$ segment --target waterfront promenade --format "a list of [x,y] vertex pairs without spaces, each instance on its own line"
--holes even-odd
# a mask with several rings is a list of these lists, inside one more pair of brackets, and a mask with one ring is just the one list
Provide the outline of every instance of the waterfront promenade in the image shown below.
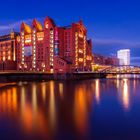
[[140,72],[134,72],[136,73],[132,72],[82,72],[66,73],[56,73],[40,72],[25,72],[9,71],[1,71],[0,74],[0,82],[9,82],[26,81],[39,81],[56,80],[81,80],[88,79],[105,78],[112,78],[116,77],[117,79],[117,75],[140,75]]
[[96,73],[90,72],[82,73],[84,72],[68,73],[55,73],[39,72],[24,72],[8,71],[10,72],[6,71],[8,72],[0,72],[0,82],[5,82],[14,81],[12,82],[19,81],[41,81],[46,80],[44,81],[49,80],[77,80],[88,79],[101,78],[105,78],[106,76],[106,74],[104,73]]

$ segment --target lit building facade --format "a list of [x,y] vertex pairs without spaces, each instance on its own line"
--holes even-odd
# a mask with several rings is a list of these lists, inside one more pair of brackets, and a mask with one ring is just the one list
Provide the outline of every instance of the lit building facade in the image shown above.
[[44,33],[42,25],[35,19],[34,21],[33,19],[32,27],[31,27],[23,22],[21,26],[20,33],[20,44],[17,50],[18,54],[17,61],[18,65],[17,66],[18,70],[29,71],[38,71],[42,70],[43,72],[45,69],[45,60],[46,62],[45,55],[44,40]]
[[117,52],[117,56],[119,60],[119,65],[130,65],[130,50],[128,49],[123,49],[125,50],[120,50]]
[[53,72],[57,73],[61,72],[65,73],[67,72],[80,71],[91,70],[92,54],[92,42],[91,40],[87,40],[87,31],[85,27],[82,22],[82,21],[77,22],[79,23],[74,23],[73,22],[71,26],[63,27],[58,27],[51,18],[47,17],[46,18],[43,26],[35,19],[30,27],[29,25],[28,25],[23,22],[21,26],[20,33],[20,44],[17,50],[17,68],[18,70],[27,71],[42,71],[49,72],[53,73]]
[[92,64],[95,65],[101,65],[114,66],[118,66],[119,64],[119,59],[116,57],[109,57],[97,54],[94,53],[93,56],[93,60]]
[[[71,26],[63,27],[60,30],[64,29],[63,30],[63,38],[61,39],[60,40],[61,43],[59,44],[63,44],[62,46],[60,45],[61,50],[60,52],[61,56],[65,58],[68,61],[72,63],[71,68],[72,71],[78,70],[79,71],[91,70],[92,54],[92,42],[91,40],[87,40],[87,31],[81,20],[77,23],[72,23],[72,25]],[[63,45],[63,49],[62,47]],[[62,54],[61,52],[62,50]]]
[[17,39],[19,38],[17,38],[19,35],[20,34],[13,31],[11,31],[11,33],[6,35],[0,36],[0,70],[16,70],[17,58],[17,51],[18,41]]

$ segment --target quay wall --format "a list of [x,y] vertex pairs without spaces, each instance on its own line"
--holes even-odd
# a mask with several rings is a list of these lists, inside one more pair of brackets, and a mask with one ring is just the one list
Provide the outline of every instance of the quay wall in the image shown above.
[[80,80],[89,79],[102,78],[106,78],[106,74],[100,73],[65,73],[67,74],[59,73],[55,74],[49,73],[22,73],[24,72],[20,73],[10,72],[5,73],[7,72],[4,72],[0,73],[0,82],[10,82],[27,81],[39,81],[56,80]]

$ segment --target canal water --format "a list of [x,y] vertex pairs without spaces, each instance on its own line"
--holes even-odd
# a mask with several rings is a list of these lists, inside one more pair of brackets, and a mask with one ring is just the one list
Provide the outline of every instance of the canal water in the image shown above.
[[37,82],[28,82],[10,83],[12,84],[0,87],[0,140],[68,140],[140,140],[140,79],[129,79],[123,78],[121,79],[97,79],[93,80],[73,81],[59,81]]

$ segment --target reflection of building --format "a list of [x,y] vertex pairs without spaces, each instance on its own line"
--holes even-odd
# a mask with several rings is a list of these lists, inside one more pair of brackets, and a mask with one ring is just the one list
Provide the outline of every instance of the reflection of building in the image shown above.
[[82,21],[77,22],[79,23],[74,23],[73,22],[71,26],[63,27],[58,27],[51,18],[47,17],[44,22],[44,27],[36,20],[34,20],[31,27],[23,22],[21,26],[20,35],[20,45],[18,48],[18,70],[35,71],[59,72],[66,72],[78,70],[82,71],[87,70],[91,70],[92,54],[92,44],[91,40],[87,40],[87,31],[84,25],[83,25]]
[[120,50],[117,52],[117,56],[119,60],[119,64],[122,65],[130,65],[130,50],[128,49],[123,49],[125,50]]
[[16,33],[12,31],[10,34],[2,36],[0,36],[0,70],[16,70],[16,56],[17,42],[16,38],[18,34],[19,33]]
[[104,65],[110,65],[114,66],[115,65],[119,65],[119,59],[115,57],[108,57],[97,54],[93,54],[93,64]]

